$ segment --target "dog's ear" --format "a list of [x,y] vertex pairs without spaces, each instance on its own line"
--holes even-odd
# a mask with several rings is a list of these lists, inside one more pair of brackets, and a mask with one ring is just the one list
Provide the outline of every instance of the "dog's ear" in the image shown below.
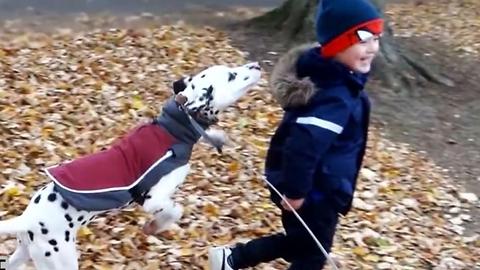
[[185,89],[187,86],[185,82],[186,77],[184,77],[178,80],[173,83],[173,88],[174,94],[177,94]]

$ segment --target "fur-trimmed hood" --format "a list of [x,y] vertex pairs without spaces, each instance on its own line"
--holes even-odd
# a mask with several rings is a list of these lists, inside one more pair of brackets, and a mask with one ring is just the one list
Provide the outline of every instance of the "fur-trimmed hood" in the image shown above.
[[271,93],[283,109],[292,108],[307,105],[318,91],[340,85],[344,85],[357,92],[363,88],[369,74],[359,74],[352,71],[342,64],[332,59],[325,59],[320,55],[317,44],[304,44],[292,49],[279,59],[271,74],[270,85]]
[[313,82],[307,77],[299,78],[297,74],[297,62],[301,55],[308,50],[315,46],[312,44],[305,44],[292,49],[279,59],[271,74],[270,87],[273,96],[282,108],[302,106],[308,103],[308,102],[317,90]]

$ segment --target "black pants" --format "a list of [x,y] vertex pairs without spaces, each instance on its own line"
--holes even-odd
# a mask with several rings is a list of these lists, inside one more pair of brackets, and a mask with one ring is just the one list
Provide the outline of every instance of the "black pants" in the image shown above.
[[[326,259],[320,249],[293,213],[282,210],[282,223],[286,232],[255,239],[250,241],[245,244],[237,244],[232,251],[232,257],[235,269],[241,269],[258,265],[259,263],[272,261],[278,258],[282,258],[291,263],[289,270],[321,270],[325,264]],[[327,252],[330,252],[335,232],[336,225],[338,221],[338,214],[333,208],[328,206],[325,202],[320,201],[314,202],[307,200],[298,212],[315,235]],[[272,198],[276,204],[279,205],[279,198]]]

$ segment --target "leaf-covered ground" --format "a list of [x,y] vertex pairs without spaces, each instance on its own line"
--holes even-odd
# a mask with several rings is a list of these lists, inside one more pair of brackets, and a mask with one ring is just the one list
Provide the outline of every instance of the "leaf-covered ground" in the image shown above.
[[[98,30],[90,32],[61,31],[54,35],[29,33],[23,34],[4,33],[0,39],[0,117],[1,139],[0,180],[1,185],[0,218],[4,219],[20,213],[27,206],[32,191],[48,181],[40,170],[44,167],[99,150],[145,119],[157,114],[161,105],[171,94],[170,86],[173,80],[185,74],[192,74],[210,65],[219,63],[232,65],[244,63],[244,53],[231,46],[228,36],[213,29],[176,24],[161,27],[132,30]],[[231,144],[221,156],[206,145],[198,144],[192,158],[192,171],[175,199],[185,206],[185,213],[178,227],[160,235],[147,237],[139,230],[148,217],[140,208],[106,214],[78,233],[81,269],[204,269],[208,246],[227,244],[281,230],[277,211],[268,200],[268,194],[261,181],[263,162],[268,142],[281,113],[268,93],[267,84],[268,74],[264,74],[263,81],[234,107],[222,115],[220,124],[230,136]],[[480,260],[480,241],[478,236],[463,235],[463,223],[475,217],[464,214],[464,210],[479,202],[475,196],[458,192],[450,180],[442,176],[442,170],[421,155],[413,152],[406,146],[385,140],[380,132],[372,128],[365,166],[360,176],[355,208],[339,226],[334,252],[339,256],[344,269],[476,269]],[[15,241],[10,237],[1,237],[0,255],[13,251]],[[262,266],[257,269],[286,269],[281,261]]]
[[436,1],[426,0],[416,0],[405,3],[389,4],[386,13],[391,19],[392,25],[397,36],[407,37],[418,36],[426,36],[449,45],[454,53],[463,54],[476,54],[480,53],[480,3],[475,0],[440,0]]

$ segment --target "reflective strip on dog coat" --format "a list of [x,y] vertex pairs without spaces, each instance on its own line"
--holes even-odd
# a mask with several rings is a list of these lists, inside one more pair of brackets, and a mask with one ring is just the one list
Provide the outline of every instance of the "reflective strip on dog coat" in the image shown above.
[[108,149],[53,167],[47,168],[46,172],[54,181],[56,189],[68,203],[79,209],[91,211],[99,211],[122,207],[133,200],[132,190],[136,190],[136,194],[146,192],[164,176],[176,168],[186,163],[191,150],[180,147],[176,139],[161,126],[154,124],[149,124],[138,127]]

